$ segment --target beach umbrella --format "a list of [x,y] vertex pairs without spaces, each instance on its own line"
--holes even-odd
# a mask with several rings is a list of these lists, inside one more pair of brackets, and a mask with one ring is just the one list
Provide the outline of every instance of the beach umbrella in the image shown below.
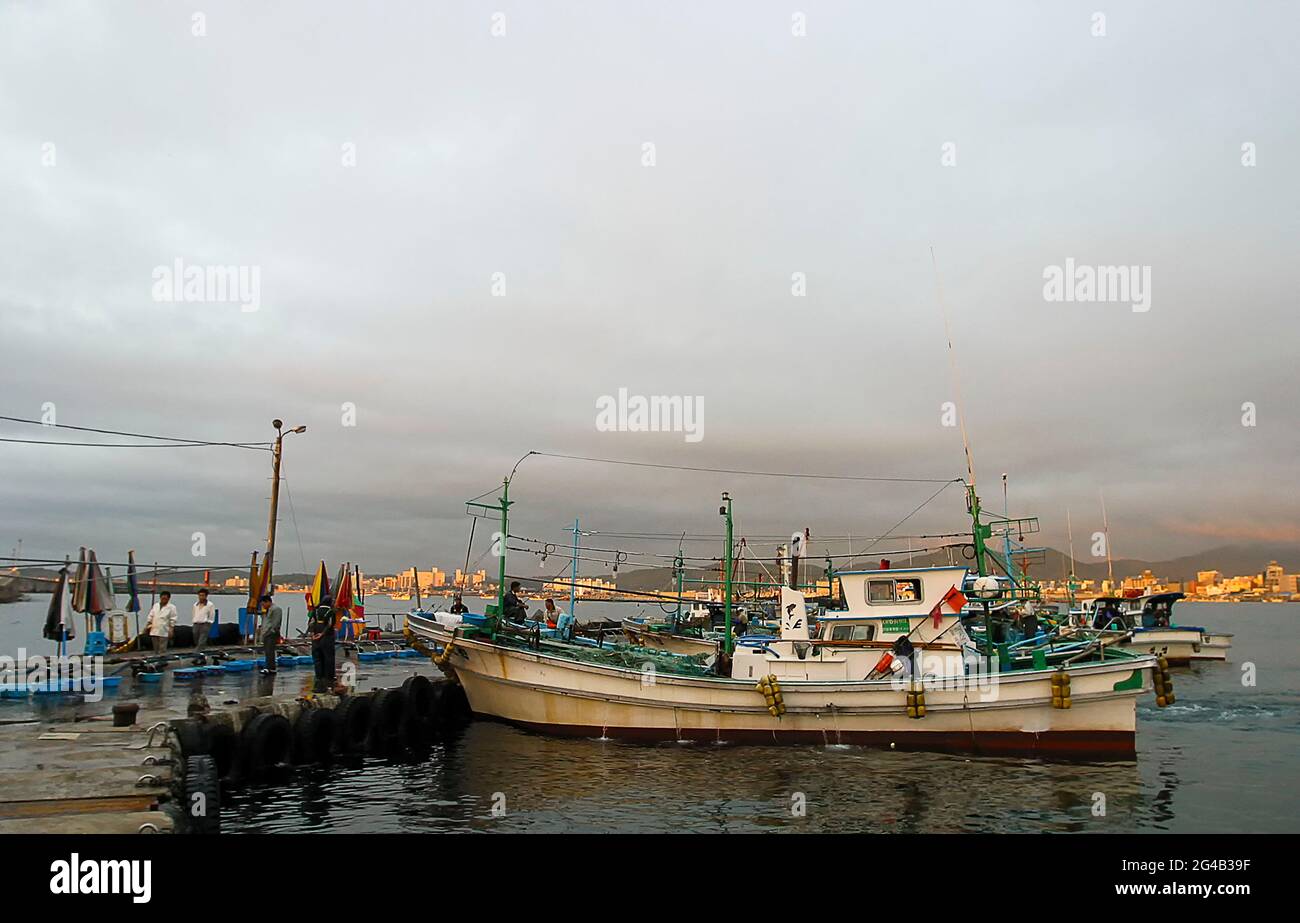
[[83,545],[79,552],[79,562],[72,580],[72,597],[70,603],[72,610],[78,612],[86,612],[90,588],[89,581],[89,571],[87,557],[87,550]]
[[129,598],[125,611],[137,613],[141,610],[139,595],[138,581],[133,549],[128,554],[127,587]]
[[326,563],[322,560],[306,596],[309,607],[315,609],[324,597],[330,595],[330,586],[326,570]]
[[96,553],[92,549],[88,551],[87,564],[87,587],[85,593],[85,612],[94,615],[99,615],[111,608],[111,594],[107,585],[105,577],[98,564]]
[[353,596],[351,574],[348,564],[342,564],[335,584],[334,599],[334,604],[336,608],[336,628],[342,627],[344,618],[350,618],[353,605]]
[[72,603],[73,587],[69,578],[69,563],[65,564],[59,571],[58,582],[52,595],[43,629],[43,637],[58,642],[75,637],[75,627],[72,615]]
[[350,568],[348,564],[343,564],[340,568],[335,584],[333,597],[334,605],[338,608],[350,611],[353,605],[353,592]]

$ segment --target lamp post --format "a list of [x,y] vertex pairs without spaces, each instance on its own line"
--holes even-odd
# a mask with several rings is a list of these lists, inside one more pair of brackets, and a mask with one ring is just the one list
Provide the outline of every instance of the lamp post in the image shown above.
[[[276,419],[271,422],[277,433],[273,448],[273,481],[270,504],[267,545],[264,563],[267,579],[260,592],[265,593],[269,587],[273,585],[273,561],[278,509],[278,499],[282,453],[282,445],[284,436],[291,433],[304,433],[307,429],[305,425],[300,425],[286,432],[282,431],[283,421]],[[261,612],[261,598],[255,602],[256,611]]]

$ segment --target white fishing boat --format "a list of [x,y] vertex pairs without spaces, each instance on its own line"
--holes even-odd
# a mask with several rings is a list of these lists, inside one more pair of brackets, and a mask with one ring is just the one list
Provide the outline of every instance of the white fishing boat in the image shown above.
[[1185,594],[1173,592],[1148,594],[1135,598],[1101,597],[1083,601],[1079,621],[1087,628],[1118,635],[1117,643],[1124,648],[1164,657],[1173,665],[1185,665],[1195,661],[1225,661],[1232,642],[1232,635],[1227,633],[1213,633],[1202,627],[1177,625],[1172,623],[1172,607]]
[[1092,658],[1061,667],[1000,670],[971,648],[960,620],[968,573],[963,566],[840,573],[846,608],[824,614],[813,637],[802,593],[781,588],[781,637],[740,643],[722,674],[695,658],[665,658],[639,664],[620,653],[461,627],[450,629],[433,620],[411,615],[409,629],[436,650],[439,668],[463,686],[473,712],[542,732],[599,738],[784,743],[849,743],[986,753],[1057,753],[1084,756],[1131,757],[1135,752],[1136,698],[1153,689],[1153,676],[1167,682],[1155,657],[1108,651],[1105,642],[1091,642]]

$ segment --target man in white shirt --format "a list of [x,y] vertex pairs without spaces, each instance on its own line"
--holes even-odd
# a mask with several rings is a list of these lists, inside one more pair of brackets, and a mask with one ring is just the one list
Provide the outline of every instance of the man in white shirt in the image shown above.
[[192,621],[195,650],[199,650],[207,644],[212,622],[215,616],[215,606],[208,599],[208,591],[202,587],[198,592],[198,601],[193,605],[192,616]]
[[177,608],[170,602],[171,594],[167,591],[163,591],[150,611],[147,624],[155,653],[165,653],[177,618]]

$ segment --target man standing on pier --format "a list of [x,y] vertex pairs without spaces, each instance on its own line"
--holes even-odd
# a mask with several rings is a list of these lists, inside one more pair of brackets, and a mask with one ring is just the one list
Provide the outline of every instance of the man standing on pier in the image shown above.
[[271,591],[262,595],[262,605],[268,610],[262,622],[262,641],[265,665],[262,672],[266,674],[276,674],[277,654],[277,648],[281,635],[283,617],[281,608],[273,603],[273,597]]
[[177,617],[177,608],[170,602],[171,596],[170,591],[162,591],[159,595],[158,601],[152,607],[147,620],[148,628],[152,643],[154,652],[159,654],[166,653],[168,645]]
[[307,629],[310,640],[315,674],[315,692],[328,692],[332,689],[335,678],[335,616],[331,597],[324,596],[310,618]]
[[196,651],[200,650],[207,644],[216,607],[208,599],[208,590],[201,587],[198,591],[198,601],[193,605],[192,614],[193,646]]

